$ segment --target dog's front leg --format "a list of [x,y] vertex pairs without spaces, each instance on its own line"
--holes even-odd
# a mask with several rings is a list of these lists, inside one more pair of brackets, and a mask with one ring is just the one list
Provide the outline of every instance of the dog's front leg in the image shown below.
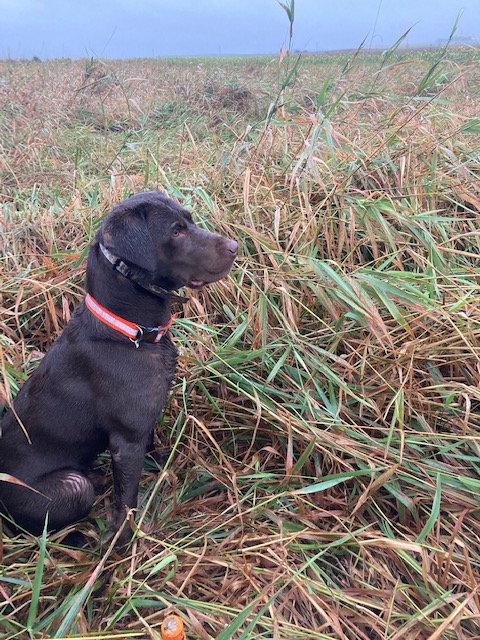
[[[133,442],[118,434],[113,434],[110,438],[110,450],[112,462],[114,501],[113,512],[113,531],[116,532],[122,525],[128,509],[137,508],[138,489],[145,453],[146,446],[145,442]],[[127,523],[117,543],[121,546],[127,544],[131,537],[132,533]]]

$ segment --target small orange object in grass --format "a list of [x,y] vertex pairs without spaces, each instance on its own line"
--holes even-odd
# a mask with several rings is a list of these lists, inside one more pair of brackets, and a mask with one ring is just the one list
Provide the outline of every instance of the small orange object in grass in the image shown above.
[[161,636],[162,640],[185,640],[184,625],[182,619],[178,616],[172,614],[166,617],[161,626]]

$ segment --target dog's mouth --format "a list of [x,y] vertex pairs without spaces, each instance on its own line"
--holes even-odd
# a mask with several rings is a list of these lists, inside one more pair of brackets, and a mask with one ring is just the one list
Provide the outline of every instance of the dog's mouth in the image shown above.
[[204,286],[207,282],[203,280],[193,279],[192,279],[187,286],[190,288],[194,289],[198,289]]
[[218,272],[207,272],[205,279],[192,278],[186,286],[192,289],[197,289],[201,288],[206,285],[216,282],[222,279],[227,276],[230,271],[231,267],[230,265],[229,267]]
[[187,286],[192,289],[198,289],[209,284],[217,281],[221,279],[226,276],[228,272],[223,272],[210,276],[204,280],[198,279],[191,279]]

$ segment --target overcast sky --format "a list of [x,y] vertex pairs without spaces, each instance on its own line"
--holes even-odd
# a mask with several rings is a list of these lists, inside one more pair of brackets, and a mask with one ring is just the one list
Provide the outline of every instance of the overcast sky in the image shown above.
[[[0,0],[0,58],[26,58],[77,57],[96,56],[114,58],[162,56],[274,53],[288,41],[288,18],[276,0]],[[463,11],[456,36],[480,38],[480,0],[295,0],[294,47],[301,50],[331,50],[357,47],[366,37],[366,45],[383,49],[394,43],[409,27],[413,27],[407,41],[410,45],[433,44],[448,37],[458,14]]]

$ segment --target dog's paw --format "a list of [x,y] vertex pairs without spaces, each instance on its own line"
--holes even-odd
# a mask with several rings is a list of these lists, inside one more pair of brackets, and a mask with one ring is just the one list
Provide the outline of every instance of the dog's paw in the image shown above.
[[124,514],[117,514],[110,526],[106,531],[103,543],[105,546],[109,546],[113,544],[115,549],[121,553],[125,552],[131,543],[135,528],[135,510],[132,509]]

